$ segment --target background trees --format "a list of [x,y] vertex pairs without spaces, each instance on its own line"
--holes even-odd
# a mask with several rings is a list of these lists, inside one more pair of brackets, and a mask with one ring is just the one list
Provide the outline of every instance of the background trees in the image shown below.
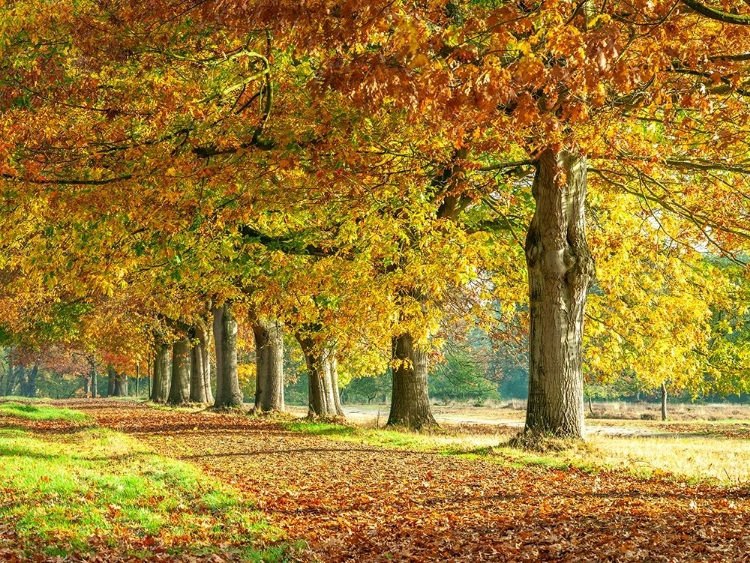
[[[125,358],[131,370],[155,357],[153,401],[210,400],[179,365],[205,366],[209,315],[213,315],[217,407],[242,403],[237,373],[237,324],[256,327],[257,409],[282,409],[279,335],[266,339],[271,324],[298,336],[308,362],[311,414],[338,413],[334,380],[392,369],[391,424],[430,426],[427,374],[451,329],[480,325],[499,343],[520,342],[519,331],[529,329],[530,397],[527,431],[582,436],[584,377],[605,382],[630,372],[645,386],[695,390],[743,388],[746,370],[745,340],[748,235],[746,67],[750,38],[742,3],[733,12],[694,2],[589,2],[580,3],[412,2],[318,3],[301,13],[297,3],[205,2],[187,9],[176,4],[61,2],[53,14],[44,3],[22,2],[2,7],[3,75],[0,88],[2,222],[0,272],[4,332],[33,349],[50,342],[75,343],[92,357],[108,352]],[[177,340],[181,361],[171,378],[165,353]]]

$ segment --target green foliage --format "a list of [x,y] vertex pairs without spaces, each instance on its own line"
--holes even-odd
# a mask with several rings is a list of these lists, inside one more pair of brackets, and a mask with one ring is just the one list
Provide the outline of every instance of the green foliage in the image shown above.
[[348,403],[365,403],[369,404],[373,402],[386,401],[391,392],[392,386],[392,376],[390,370],[384,374],[373,376],[365,376],[356,378],[350,381],[344,388],[341,393],[342,401]]
[[499,400],[500,396],[494,383],[488,381],[475,356],[468,351],[461,350],[453,354],[449,355],[446,362],[440,365],[433,371],[429,380],[429,393],[432,398],[447,401],[474,401],[481,402],[489,400]]

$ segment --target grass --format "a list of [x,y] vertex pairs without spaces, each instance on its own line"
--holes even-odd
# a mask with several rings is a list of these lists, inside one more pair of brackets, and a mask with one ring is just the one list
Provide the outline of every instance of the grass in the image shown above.
[[750,441],[746,439],[680,434],[673,434],[657,437],[610,437],[600,436],[592,437],[589,441],[603,465],[625,469],[646,477],[656,473],[670,473],[689,480],[714,482],[720,484],[736,484],[750,483]]
[[36,421],[64,420],[76,422],[93,422],[93,420],[87,415],[78,411],[62,408],[57,408],[45,405],[24,404],[15,402],[0,403],[0,415],[2,415]]
[[[449,429],[436,432],[423,433],[376,429],[316,422],[296,421],[285,425],[287,429],[341,441],[364,443],[380,447],[421,451],[430,451],[472,459],[485,459],[513,467],[535,466],[552,469],[566,469],[573,467],[587,471],[621,469],[643,478],[668,473],[690,481],[707,481],[723,485],[750,483],[750,441],[746,439],[684,433],[665,434],[653,436],[613,436],[593,435],[585,442],[568,442],[558,451],[540,453],[521,450],[506,445],[515,429],[509,429],[507,435],[456,432]],[[622,426],[642,427],[641,421],[616,421]]]
[[[47,556],[85,555],[108,550],[124,551],[135,557],[158,550],[179,554],[195,555],[228,554],[232,560],[274,562],[285,561],[291,548],[281,540],[280,531],[269,526],[250,500],[234,489],[220,485],[194,465],[158,456],[128,436],[102,428],[90,428],[52,437],[22,429],[0,428],[0,520],[9,523],[16,531],[19,547],[28,557],[40,552]],[[71,415],[57,412],[58,417]]]

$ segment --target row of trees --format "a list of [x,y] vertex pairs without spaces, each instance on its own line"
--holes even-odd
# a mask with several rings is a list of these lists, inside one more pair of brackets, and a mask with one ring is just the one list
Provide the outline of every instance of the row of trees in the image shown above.
[[[680,388],[707,385],[726,391],[747,387],[748,224],[747,69],[750,34],[748,6],[702,3],[695,0],[513,2],[509,1],[375,2],[319,1],[301,10],[297,2],[90,2],[25,0],[0,7],[0,120],[4,133],[0,146],[2,325],[6,337],[29,348],[62,341],[87,353],[109,352],[133,366],[156,354],[155,380],[174,384],[154,386],[155,399],[178,402],[205,384],[205,338],[213,331],[216,354],[216,406],[238,405],[237,339],[251,333],[257,349],[256,409],[283,409],[280,327],[300,341],[310,377],[310,411],[323,416],[338,412],[337,380],[393,369],[390,422],[417,428],[432,424],[426,375],[446,342],[479,326],[498,342],[527,342],[529,366],[528,432],[583,435],[583,378],[611,379],[626,371]],[[171,349],[177,359],[168,375],[164,358]]]

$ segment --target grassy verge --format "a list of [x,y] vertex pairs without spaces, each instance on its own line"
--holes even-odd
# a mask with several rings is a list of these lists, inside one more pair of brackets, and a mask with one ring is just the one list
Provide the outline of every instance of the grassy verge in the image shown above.
[[220,553],[224,560],[277,562],[285,561],[291,548],[283,542],[279,531],[269,526],[250,501],[237,491],[218,484],[195,466],[156,455],[129,437],[106,429],[90,428],[64,434],[46,435],[23,429],[0,428],[0,520],[16,531],[12,548],[18,550],[21,561],[38,555],[53,556],[124,553],[136,558],[156,553],[170,553],[203,556]]
[[381,447],[436,452],[468,458],[480,458],[513,467],[534,466],[555,469],[565,469],[573,467],[587,471],[619,469],[644,478],[658,475],[671,474],[679,478],[694,481],[707,481],[722,485],[734,485],[750,483],[750,439],[700,435],[692,433],[676,433],[657,436],[592,436],[584,443],[571,442],[559,451],[540,453],[528,452],[504,445],[516,430],[509,429],[507,434],[467,434],[446,430],[433,433],[422,433],[372,429],[316,422],[296,421],[284,425],[287,429],[341,441],[364,443]]
[[6,403],[0,403],[0,416],[7,416],[36,421],[59,420],[64,420],[76,422],[94,422],[91,418],[85,414],[74,410],[62,408],[56,408],[45,405],[25,404],[14,402],[8,402]]

